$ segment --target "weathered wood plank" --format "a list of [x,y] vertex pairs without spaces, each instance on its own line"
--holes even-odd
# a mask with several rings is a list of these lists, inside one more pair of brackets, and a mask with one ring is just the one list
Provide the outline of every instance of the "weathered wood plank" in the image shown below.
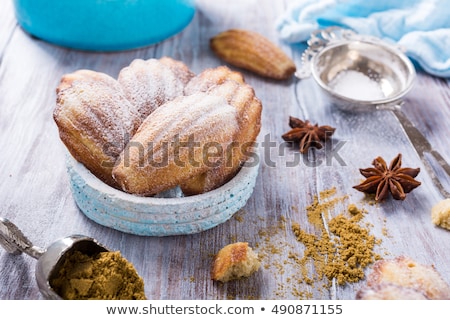
[[[430,207],[441,198],[395,117],[389,112],[347,113],[334,109],[327,104],[318,88],[311,79],[273,82],[242,71],[263,104],[263,120],[259,143],[261,167],[254,193],[246,206],[231,219],[218,227],[195,235],[160,238],[134,236],[97,225],[79,212],[71,197],[64,161],[64,150],[52,119],[55,97],[54,90],[62,74],[83,68],[97,70],[114,76],[134,59],[169,56],[182,60],[195,72],[222,64],[208,48],[209,37],[228,28],[246,28],[260,32],[279,45],[300,64],[301,46],[289,46],[279,41],[273,23],[287,6],[283,1],[203,1],[198,1],[199,9],[192,23],[180,34],[155,46],[119,53],[93,53],[74,51],[47,44],[32,38],[15,26],[11,4],[3,4],[0,13],[0,165],[0,212],[19,226],[37,246],[46,246],[58,238],[76,233],[93,236],[110,247],[118,250],[133,263],[145,280],[147,296],[151,299],[294,299],[310,297],[317,299],[353,299],[362,282],[341,287],[333,287],[328,291],[320,288],[321,280],[314,287],[301,283],[299,268],[289,256],[293,253],[301,257],[305,247],[295,239],[291,226],[295,222],[314,232],[306,216],[306,208],[321,191],[336,187],[337,196],[348,196],[347,200],[330,211],[333,216],[345,211],[347,203],[354,203],[368,211],[365,221],[373,225],[373,233],[384,241],[378,251],[388,257],[405,254],[427,264],[433,264],[450,283],[450,270],[447,255],[450,248],[450,232],[433,226],[430,217]],[[416,87],[405,99],[405,113],[444,156],[450,159],[447,140],[450,115],[449,82],[420,73]],[[409,195],[404,202],[390,201],[372,206],[363,195],[351,188],[362,179],[357,169],[369,166],[374,157],[381,155],[388,161],[400,152],[404,155],[404,165],[423,169],[419,176],[422,186]],[[235,241],[248,241],[262,257],[263,269],[250,279],[219,285],[210,280],[209,271],[212,257],[222,246]],[[34,280],[35,261],[31,258],[11,256],[0,250],[0,299],[41,299]],[[282,142],[281,135],[288,130],[288,119],[290,115],[336,127],[336,133],[324,149],[314,151],[308,156],[302,156],[289,144]]]
[[3,54],[3,52],[8,44],[14,31],[17,27],[17,23],[13,13],[12,15],[13,8],[12,7],[12,0],[7,0],[2,3],[2,9],[0,12],[0,31],[1,29],[0,38],[0,58]]

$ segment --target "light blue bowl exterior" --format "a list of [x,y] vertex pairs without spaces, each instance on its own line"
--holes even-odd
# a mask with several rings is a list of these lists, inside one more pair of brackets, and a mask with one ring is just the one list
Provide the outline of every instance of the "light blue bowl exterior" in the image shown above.
[[17,21],[22,28],[33,36],[54,44],[75,49],[94,51],[116,51],[133,49],[157,43],[162,41],[176,34],[185,28],[191,21],[195,13],[195,0],[13,0]]
[[73,198],[81,211],[90,219],[104,226],[124,232],[144,236],[168,236],[193,234],[210,229],[228,220],[245,205],[252,194],[254,189],[260,164],[241,168],[240,172],[230,181],[221,187],[204,194],[186,197],[159,198],[151,197],[141,197],[125,193],[115,189],[105,184],[98,179],[80,163],[68,155],[67,160],[67,166]]

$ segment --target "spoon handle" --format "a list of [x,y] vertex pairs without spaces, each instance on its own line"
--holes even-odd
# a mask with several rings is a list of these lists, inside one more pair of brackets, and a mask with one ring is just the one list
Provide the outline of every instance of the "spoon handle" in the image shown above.
[[26,237],[16,225],[5,218],[0,218],[0,245],[9,253],[17,255],[23,253],[25,253],[34,258],[37,259],[46,251],[42,249],[33,245],[31,241]]

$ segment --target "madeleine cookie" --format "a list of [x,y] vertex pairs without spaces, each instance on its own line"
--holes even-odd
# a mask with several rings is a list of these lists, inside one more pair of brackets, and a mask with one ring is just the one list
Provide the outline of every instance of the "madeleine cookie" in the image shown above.
[[88,168],[93,174],[106,183],[114,187],[117,186],[111,175],[114,164],[125,146],[139,126],[139,115],[135,112],[135,108],[127,99],[118,82],[113,78],[103,73],[87,70],[81,70],[63,76],[56,90],[57,98],[53,116],[58,127],[60,138],[74,158]]
[[[386,284],[392,284],[406,289],[401,291],[397,288],[390,286],[389,290],[385,291],[389,299],[394,299],[393,290],[399,294],[398,299],[405,299],[403,295],[412,294],[412,291],[416,291],[416,297],[419,297],[419,293],[427,299],[434,300],[445,300],[450,299],[450,286],[445,282],[441,276],[433,266],[428,266],[420,264],[408,257],[401,256],[391,260],[379,260],[374,264],[372,273],[368,276],[367,283],[368,288],[372,290],[380,290],[380,286]],[[363,297],[368,293],[360,292],[357,296]],[[368,290],[367,288],[362,290]]]
[[118,81],[122,87],[125,94],[128,99],[135,107],[142,121],[150,114],[160,106],[169,101],[183,94],[185,86],[194,75],[184,63],[168,57],[163,57],[159,59],[147,59],[149,60],[136,59],[128,66],[122,69],[118,76]]
[[191,93],[197,90],[203,91],[210,95],[224,98],[229,104],[235,108],[238,116],[239,130],[234,137],[232,146],[227,151],[226,161],[200,175],[195,176],[191,179],[184,182],[181,186],[184,194],[188,195],[201,194],[221,186],[233,178],[240,169],[243,163],[252,155],[254,144],[261,128],[261,121],[262,105],[251,86],[243,82],[244,80],[241,74],[233,71],[225,67],[220,67],[213,69],[208,69],[192,79],[185,90]]
[[211,167],[216,166],[216,162],[223,162],[224,152],[232,142],[239,129],[236,109],[229,105],[225,99],[200,92],[189,96],[181,96],[161,106],[148,116],[123,151],[113,171],[114,178],[123,190],[129,193],[145,196],[150,196],[177,186],[192,177],[207,171]]

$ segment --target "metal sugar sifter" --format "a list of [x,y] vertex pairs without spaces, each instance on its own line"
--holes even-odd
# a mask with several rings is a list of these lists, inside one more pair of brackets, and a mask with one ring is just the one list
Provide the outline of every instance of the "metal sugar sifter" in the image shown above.
[[54,242],[45,249],[34,246],[23,234],[18,227],[7,219],[0,217],[0,243],[6,251],[12,254],[18,254],[25,253],[37,260],[35,276],[40,292],[46,299],[55,300],[63,300],[53,289],[50,284],[50,280],[56,276],[66,257],[76,250],[88,255],[93,255],[100,252],[110,251],[94,239],[83,235],[74,235],[63,238]]
[[313,32],[307,43],[308,47],[302,55],[302,66],[296,73],[297,78],[302,79],[312,77],[329,99],[332,105],[347,111],[358,111],[391,110],[397,118],[422,161],[433,182],[445,198],[450,198],[450,193],[445,189],[432,168],[426,156],[427,154],[435,159],[438,165],[450,176],[450,166],[438,151],[434,150],[429,142],[404,114],[401,109],[403,103],[402,99],[412,88],[416,75],[413,65],[400,48],[389,44],[375,37],[359,35],[350,30],[337,27],[331,27],[326,29]]

